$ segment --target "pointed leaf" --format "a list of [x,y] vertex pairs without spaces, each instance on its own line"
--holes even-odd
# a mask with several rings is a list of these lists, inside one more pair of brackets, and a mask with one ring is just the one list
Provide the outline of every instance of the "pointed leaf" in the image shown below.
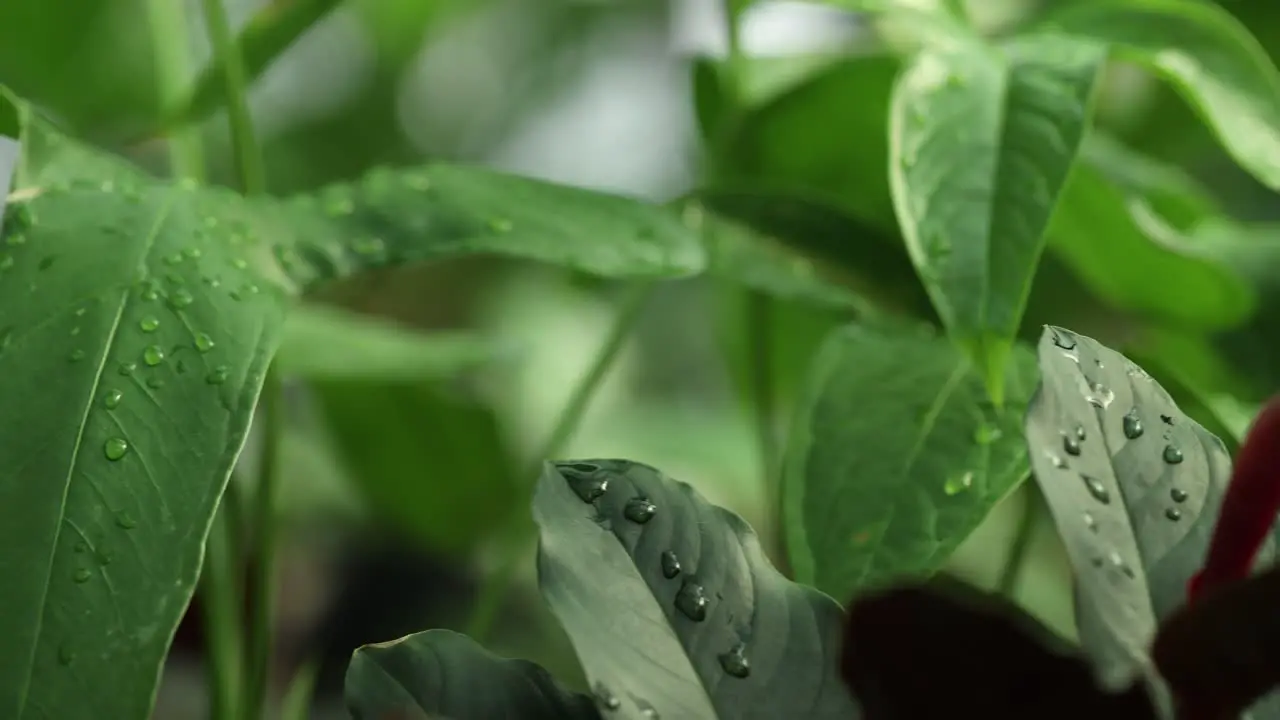
[[1122,677],[1147,663],[1147,649],[1154,638],[1157,623],[1184,602],[1186,585],[1203,558],[1231,468],[1230,458],[1220,440],[1180,412],[1163,387],[1129,360],[1089,338],[1049,326],[1038,343],[1042,383],[1026,417],[1026,437],[1036,478],[1049,506],[1077,576],[1077,619],[1082,643],[1108,677]]
[[927,48],[914,59],[895,84],[890,133],[890,177],[896,212],[912,259],[945,324],[975,360],[997,404],[1005,362],[1023,314],[1045,239],[1045,230],[1085,132],[1093,89],[1104,55],[1097,47],[1052,35],[1024,37],[994,48],[974,41]]
[[857,718],[856,707],[835,674],[841,618],[840,606],[820,592],[789,582],[769,564],[754,532],[740,517],[706,502],[696,491],[650,467],[621,459],[548,463],[538,484],[533,511],[540,528],[539,580],[543,595],[567,632],[587,676],[602,697],[615,699],[609,717],[642,720],[656,716],[695,719],[769,717]]
[[982,380],[965,356],[945,338],[929,335],[924,328],[852,325],[832,333],[816,356],[788,447],[783,484],[782,513],[789,557],[797,578],[839,598],[901,578],[930,576],[986,517],[988,513],[1027,476],[1026,450],[1020,436],[1020,408],[1028,399],[1035,380],[1032,355],[1019,347],[1007,371],[1007,410],[996,410],[987,400]]
[[1053,30],[1097,42],[1113,49],[1117,56],[1141,63],[1165,78],[1197,111],[1235,161],[1271,189],[1280,189],[1280,74],[1261,46],[1238,20],[1218,4],[1193,0],[1094,0],[1070,5],[1048,24]]
[[599,716],[590,697],[566,691],[543,668],[531,662],[498,658],[465,636],[448,630],[429,630],[390,642],[363,646],[355,651],[346,675],[345,700],[352,717],[361,720],[447,718],[451,720],[487,720],[491,718],[509,718],[513,720],[596,720]]

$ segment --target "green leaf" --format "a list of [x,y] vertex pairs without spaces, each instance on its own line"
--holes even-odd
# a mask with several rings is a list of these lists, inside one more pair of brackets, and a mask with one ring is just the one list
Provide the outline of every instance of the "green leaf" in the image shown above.
[[420,382],[370,382],[329,380],[312,384],[336,449],[364,500],[380,520],[386,520],[409,536],[419,538],[430,549],[451,552],[466,551],[505,522],[524,496],[515,476],[514,460],[492,408]]
[[596,720],[600,717],[590,697],[564,690],[543,668],[531,662],[498,658],[465,636],[446,630],[428,630],[392,642],[366,645],[356,650],[347,671],[345,686],[346,706],[353,717],[371,720],[383,718],[473,720],[505,718],[524,720]]
[[[0,244],[0,302],[6,309],[0,328],[0,395],[6,398],[0,421],[6,448],[0,452],[0,565],[6,568],[5,612],[0,613],[0,716],[22,720],[82,717],[147,717],[169,640],[195,586],[203,544],[219,497],[240,450],[268,363],[281,339],[285,312],[302,286],[374,266],[485,252],[549,261],[606,274],[660,275],[698,271],[704,258],[699,239],[664,209],[612,196],[460,167],[380,173],[353,188],[338,188],[319,198],[246,200],[228,191],[157,182],[125,164],[61,138],[23,203],[11,203]],[[373,249],[371,232],[387,242]]]
[[1052,29],[1112,47],[1117,57],[1138,62],[1164,77],[1198,112],[1237,163],[1270,188],[1280,190],[1280,74],[1248,29],[1216,3],[1187,0],[1094,0],[1070,5],[1048,23]]
[[1184,602],[1186,585],[1203,559],[1231,469],[1230,457],[1219,439],[1185,416],[1157,382],[1126,358],[1091,339],[1060,328],[1047,327],[1038,348],[1042,382],[1026,416],[1026,436],[1034,473],[1065,545],[1076,575],[1076,613],[1080,639],[1106,677],[1122,677],[1144,667],[1158,622]]
[[1086,129],[1091,97],[1104,55],[1095,47],[1055,35],[1023,37],[995,48],[971,41],[925,50],[916,56],[895,85],[890,132],[890,179],[897,215],[912,259],[946,326],[977,364],[997,405],[1010,345],[1021,320],[1045,240],[1045,231]]
[[18,107],[0,86],[0,213],[3,213],[7,203],[9,192],[16,174],[21,153],[21,126]]
[[[271,63],[340,4],[342,0],[294,0],[286,3],[272,3],[259,10],[245,25],[236,39],[234,50],[242,60],[246,83],[251,83],[270,67]],[[176,127],[200,120],[225,103],[226,84],[223,78],[225,58],[216,57],[199,74],[190,97],[180,107],[169,111],[168,127]]]
[[311,379],[393,381],[406,381],[448,378],[463,370],[475,368],[495,356],[495,344],[471,332],[455,331],[427,332],[408,328],[386,320],[318,304],[303,304],[292,311],[285,324],[282,342],[276,361],[283,372]]
[[592,460],[546,464],[535,494],[534,515],[540,527],[539,582],[545,599],[567,632],[589,681],[600,696],[613,697],[617,707],[609,717],[736,718],[748,716],[857,718],[856,707],[836,672],[842,617],[839,605],[821,593],[788,581],[770,565],[750,527],[736,515],[707,503],[696,491],[650,467],[624,460]]
[[1027,475],[1026,451],[1020,436],[1020,408],[1027,400],[1035,378],[1031,355],[1018,348],[1004,378],[1009,401],[1003,411],[987,402],[982,379],[964,355],[947,340],[922,329],[852,325],[832,333],[814,359],[807,390],[792,428],[783,480],[782,515],[788,554],[798,579],[842,598],[901,579],[929,576],[944,565],[951,553]]
[[696,234],[665,209],[632,199],[520,177],[475,167],[436,165],[410,170],[377,169],[357,183],[332,185],[313,195],[296,197],[278,212],[294,225],[293,242],[280,242],[272,249],[286,274],[302,287],[370,268],[463,255],[490,254],[542,261],[606,277],[671,277],[695,274],[705,269],[705,253]]

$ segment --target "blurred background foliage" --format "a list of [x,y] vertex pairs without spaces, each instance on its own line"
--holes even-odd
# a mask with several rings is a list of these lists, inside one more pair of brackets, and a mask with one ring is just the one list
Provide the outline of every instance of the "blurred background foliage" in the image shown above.
[[[308,190],[385,165],[411,165],[434,159],[479,163],[522,174],[666,201],[694,197],[723,216],[778,237],[780,258],[816,260],[849,295],[761,302],[750,288],[712,276],[662,285],[574,440],[569,455],[639,458],[691,483],[768,533],[775,527],[750,407],[747,319],[769,312],[780,438],[814,349],[867,300],[936,322],[901,244],[885,177],[887,104],[904,34],[825,7],[791,2],[755,2],[740,19],[743,58],[725,82],[725,9],[714,0],[226,0],[234,25],[258,36],[248,64],[263,69],[251,95],[273,193]],[[285,502],[290,532],[281,567],[279,693],[301,662],[320,661],[314,717],[342,717],[340,679],[352,648],[429,627],[464,627],[481,578],[496,565],[495,540],[522,507],[518,473],[543,442],[569,391],[607,335],[620,289],[550,268],[483,258],[370,274],[327,292],[294,318],[279,361],[290,376]],[[1241,227],[1201,222],[1221,210],[1249,222],[1258,243],[1275,243],[1264,228],[1280,216],[1272,196],[1235,166],[1178,95],[1135,67],[1115,62],[1108,73],[1098,115],[1110,138],[1097,137],[1063,202],[1088,204],[1089,227],[1054,226],[1023,328],[1033,338],[1044,321],[1069,326],[1128,352],[1166,383],[1197,418],[1229,440],[1253,401],[1280,386],[1280,273],[1240,252],[1222,260],[1231,272],[1219,275],[1156,249],[1163,235],[1241,235]],[[193,0],[43,0],[0,3],[0,82],[38,104],[66,127],[163,175],[166,149],[154,136],[185,98],[161,94],[196,81],[196,71],[165,55],[172,32],[194,38],[198,69],[210,58]],[[537,600],[531,562],[505,605],[490,644],[499,652],[529,656],[569,679],[576,673],[572,652]],[[1065,634],[1071,634],[1069,578],[1050,526],[1039,527],[1018,591],[1021,601]],[[197,718],[205,711],[198,613],[180,629],[154,717]],[[953,572],[992,585],[1028,492],[1002,505],[952,559]],[[230,185],[232,167],[217,89],[196,97],[194,118],[212,157],[211,179]],[[969,12],[993,34],[1070,0],[969,0]],[[1276,60],[1280,49],[1280,4],[1221,0]],[[1136,191],[1159,216],[1147,224],[1125,201]],[[306,31],[269,63],[290,24]],[[1190,292],[1209,298],[1190,309],[1177,298]],[[1258,290],[1256,297],[1235,287],[1241,277]],[[251,468],[256,451],[252,438],[242,461]]]

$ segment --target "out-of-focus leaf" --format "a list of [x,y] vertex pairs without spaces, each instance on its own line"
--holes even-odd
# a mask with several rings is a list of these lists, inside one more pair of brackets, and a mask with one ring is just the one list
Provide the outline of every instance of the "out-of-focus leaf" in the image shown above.
[[1194,0],[1092,0],[1070,4],[1052,18],[1047,27],[1112,48],[1119,57],[1141,63],[1165,78],[1196,109],[1237,163],[1273,190],[1280,189],[1280,73],[1247,29],[1217,3]]
[[696,491],[650,467],[621,459],[547,463],[535,493],[534,514],[540,528],[539,587],[573,644],[588,680],[615,717],[638,720],[655,717],[703,719],[758,717],[858,718],[857,707],[835,674],[842,611],[834,601],[811,588],[792,583],[774,569],[762,551],[756,534],[740,517],[708,503]]
[[495,356],[495,344],[471,332],[428,332],[405,327],[389,321],[318,304],[304,304],[292,310],[286,321],[277,363],[282,370],[290,374],[316,380],[348,379],[376,381],[410,381],[448,378],[463,370],[474,368]]
[[931,584],[898,587],[852,600],[841,663],[844,677],[861,702],[866,720],[955,717],[1127,720],[1154,720],[1158,717],[1142,684],[1134,683],[1120,693],[1105,692],[1097,684],[1088,663],[1068,652],[1049,630],[1015,606],[961,584],[939,580]]
[[0,217],[2,217],[7,201],[10,188],[13,183],[22,150],[20,114],[18,106],[0,86]]
[[446,630],[430,630],[393,641],[363,646],[355,651],[345,679],[345,701],[349,712],[358,720],[475,720],[503,718],[526,720],[597,720],[601,717],[591,697],[565,690],[541,667],[528,661],[503,659],[494,655],[463,635]]
[[1029,353],[1017,351],[1007,371],[1008,404],[999,411],[987,401],[982,381],[965,356],[946,339],[914,327],[853,325],[835,332],[818,352],[788,445],[782,511],[788,554],[797,578],[840,598],[905,577],[929,577],[986,517],[988,512],[1027,476],[1026,452],[1020,434],[1020,410],[1034,386],[1034,365]]
[[[266,5],[255,14],[243,28],[236,40],[233,50],[241,59],[246,82],[251,83],[270,67],[271,63],[311,28],[323,19],[340,4],[343,0],[290,0],[286,2],[273,2]],[[167,126],[173,127],[200,120],[226,102],[225,58],[215,56],[196,80],[191,95],[180,107],[168,110]]]
[[340,456],[370,510],[434,549],[456,552],[471,548],[480,539],[503,526],[523,497],[513,471],[514,459],[503,439],[492,408],[453,396],[438,387],[412,382],[369,382],[328,380],[312,384]]
[[909,253],[947,328],[979,367],[994,401],[1000,404],[1005,364],[1024,311],[1053,211],[1086,130],[1093,90],[1105,55],[1096,46],[1053,35],[1022,37],[994,48],[975,40],[927,49],[915,57],[895,84],[890,133],[890,178],[897,215]]

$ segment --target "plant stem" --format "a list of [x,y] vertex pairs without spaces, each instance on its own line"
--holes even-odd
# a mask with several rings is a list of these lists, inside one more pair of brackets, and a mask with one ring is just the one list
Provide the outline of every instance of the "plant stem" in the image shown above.
[[[262,454],[252,512],[252,528],[255,534],[255,556],[250,564],[251,576],[245,584],[250,594],[243,694],[241,708],[243,720],[256,720],[263,714],[271,665],[272,611],[274,606],[275,550],[278,531],[275,503],[278,481],[278,459],[282,419],[280,415],[281,381],[273,366],[268,369],[260,397],[258,421],[263,429]],[[241,55],[235,44],[225,10],[220,0],[202,0],[204,16],[214,55],[222,60],[232,148],[240,189],[247,197],[265,193],[265,173],[261,150],[256,137],[248,107],[247,84]]]
[[[646,305],[650,295],[651,285],[643,282],[630,289],[606,338],[589,368],[573,390],[552,431],[529,467],[519,478],[532,478],[531,486],[541,474],[543,463],[561,453],[578,428],[591,400],[619,355]],[[468,623],[467,634],[479,643],[491,628],[511,580],[519,564],[524,550],[537,528],[532,521],[521,517],[514,528],[505,535],[501,565],[485,579]]]
[[765,492],[771,504],[775,499],[781,451],[777,434],[774,424],[777,411],[773,349],[774,344],[773,299],[766,294],[756,291],[748,291],[746,308],[749,351],[749,376]]
[[[188,41],[187,22],[184,3],[167,0],[149,0],[147,6],[152,42],[156,53],[155,62],[161,107],[167,107],[181,98],[190,64],[191,54]],[[173,175],[202,181],[206,179],[204,160],[198,127],[184,127],[173,132],[168,139],[170,168]]]
[[1023,486],[1022,494],[1024,498],[1021,516],[997,583],[997,591],[1008,598],[1013,596],[1032,540],[1039,515],[1039,498],[1033,484],[1028,483]]

